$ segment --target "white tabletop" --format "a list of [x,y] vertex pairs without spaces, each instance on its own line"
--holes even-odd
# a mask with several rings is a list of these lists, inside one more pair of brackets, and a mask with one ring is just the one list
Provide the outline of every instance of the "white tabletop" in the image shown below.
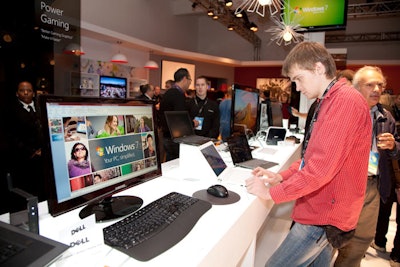
[[[140,262],[106,245],[102,244],[57,261],[53,266],[108,266],[112,267],[119,266],[162,266],[166,264],[177,266],[254,266],[254,258],[257,235],[274,205],[273,201],[264,201],[248,193],[244,187],[238,185],[226,184],[227,189],[240,195],[240,201],[227,205],[215,205],[201,217],[189,234],[177,244],[165,252],[147,262]],[[119,193],[118,195],[135,195],[143,199],[145,205],[173,191],[191,196],[197,191],[207,188],[217,182],[211,178],[187,180],[168,174],[179,169],[179,160],[162,163],[162,176]],[[299,158],[300,145],[276,146],[262,145],[253,151],[253,156],[281,163],[271,168],[274,172],[287,168],[290,163]],[[42,210],[40,220],[40,234],[58,240],[60,236],[59,230],[78,221],[80,208],[54,218]],[[103,228],[115,221],[104,223],[97,223],[94,230],[101,236]],[[229,163],[229,152],[221,152],[224,158]],[[289,212],[283,204],[284,213]],[[274,217],[280,212],[274,211]]]

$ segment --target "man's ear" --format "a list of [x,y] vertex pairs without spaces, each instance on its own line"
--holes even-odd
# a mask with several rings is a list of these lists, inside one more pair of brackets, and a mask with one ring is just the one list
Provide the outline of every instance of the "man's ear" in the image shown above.
[[321,62],[317,62],[316,64],[315,62],[315,70],[318,75],[324,75],[326,71],[325,72],[325,68],[324,66]]

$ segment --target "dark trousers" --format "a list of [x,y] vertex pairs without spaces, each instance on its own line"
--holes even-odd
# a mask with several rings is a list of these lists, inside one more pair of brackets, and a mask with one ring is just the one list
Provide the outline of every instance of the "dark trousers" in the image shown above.
[[389,224],[390,217],[392,211],[393,203],[396,203],[396,221],[397,227],[396,234],[394,240],[394,244],[393,242],[394,247],[390,255],[391,258],[396,261],[400,261],[400,206],[398,202],[397,204],[397,199],[396,194],[393,190],[389,199],[384,204],[381,199],[380,202],[379,212],[376,230],[375,237],[375,244],[381,247],[385,247],[387,242],[386,233],[387,235]]

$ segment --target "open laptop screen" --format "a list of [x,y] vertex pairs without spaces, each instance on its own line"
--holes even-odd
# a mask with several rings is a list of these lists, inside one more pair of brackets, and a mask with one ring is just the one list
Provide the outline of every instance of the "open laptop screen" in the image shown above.
[[227,166],[222,158],[216,149],[213,143],[211,142],[207,142],[200,150],[201,152],[206,159],[209,164],[216,175],[219,176],[227,167]]
[[165,111],[165,116],[170,132],[172,138],[177,138],[192,135],[194,135],[194,132],[192,122],[187,111]]
[[250,160],[253,158],[251,152],[250,146],[248,145],[248,141],[246,136],[242,134],[240,135],[234,135],[228,138],[228,145],[231,156],[234,164],[240,163],[245,161]]

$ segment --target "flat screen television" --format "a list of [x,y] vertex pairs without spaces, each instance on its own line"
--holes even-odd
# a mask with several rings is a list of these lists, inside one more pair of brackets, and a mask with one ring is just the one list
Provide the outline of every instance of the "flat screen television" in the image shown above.
[[282,10],[283,21],[294,21],[307,31],[310,32],[337,30],[345,30],[347,22],[347,12],[348,0],[286,0],[284,3],[284,7]]
[[251,87],[235,84],[232,87],[232,94],[231,117],[231,133],[243,133],[249,136],[257,135],[258,129],[259,118],[258,120],[260,104],[259,106],[259,90]]
[[[115,193],[143,183],[155,178],[161,176],[161,165],[158,150],[158,139],[154,105],[127,99],[78,98],[43,95],[39,97],[44,135],[44,145],[42,153],[45,159],[46,180],[49,186],[48,206],[51,215],[56,216],[79,207],[86,206],[78,213],[81,219],[95,213],[96,221],[105,221],[125,216],[139,208],[144,203],[139,196],[113,196]],[[139,130],[139,123],[142,118],[148,127],[145,132]]]
[[107,76],[100,76],[99,80],[100,92],[100,97],[103,98],[119,98],[123,99],[127,97],[127,79],[123,77]]

